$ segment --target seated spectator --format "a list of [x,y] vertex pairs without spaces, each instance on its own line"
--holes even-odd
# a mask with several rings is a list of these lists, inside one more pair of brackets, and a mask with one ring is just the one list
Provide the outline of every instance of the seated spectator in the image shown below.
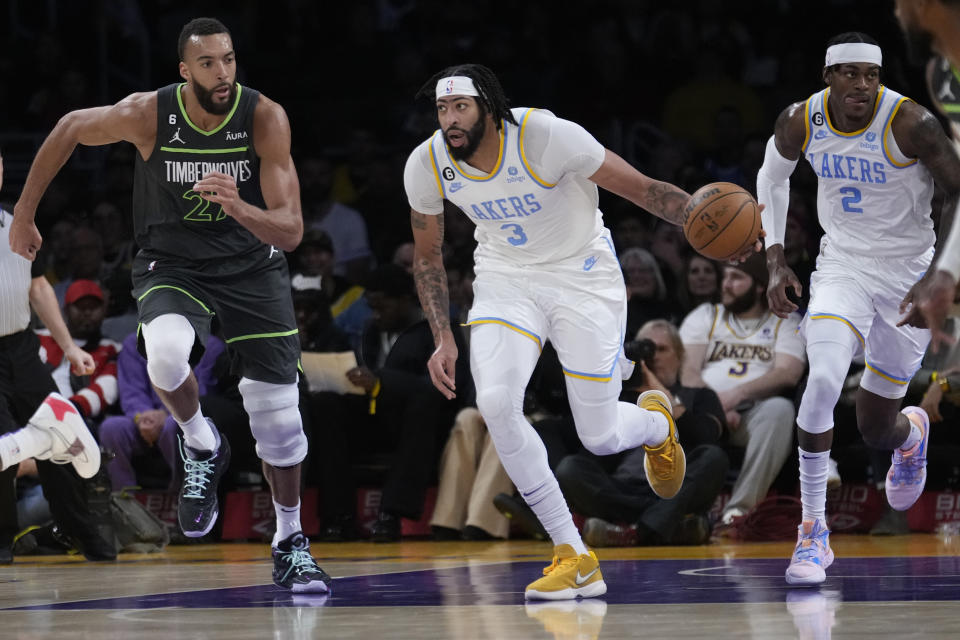
[[308,230],[293,255],[294,261],[292,284],[300,277],[309,278],[320,278],[320,286],[324,294],[329,301],[334,324],[346,333],[354,350],[359,349],[361,336],[365,324],[370,317],[371,311],[363,294],[364,290],[362,286],[352,284],[344,278],[334,273],[334,249],[329,234],[320,230]]
[[[165,468],[170,472],[180,467],[177,440],[178,426],[156,393],[148,377],[146,360],[137,349],[138,333],[131,333],[124,341],[117,361],[119,400],[124,415],[108,416],[100,426],[99,437],[104,448],[112,452],[115,457],[106,465],[113,491],[144,484],[137,480],[136,459],[159,453],[165,464]],[[194,369],[200,396],[205,396],[213,383],[213,365],[225,346],[219,338],[210,336],[203,356]],[[164,488],[173,492],[180,484],[174,484],[174,473],[169,473],[170,481]]]
[[[431,330],[420,309],[412,276],[396,265],[388,264],[375,269],[368,278],[365,295],[374,314],[363,335],[358,367],[346,373],[349,381],[367,391],[368,409],[340,428],[358,432],[365,430],[366,441],[386,445],[391,454],[391,460],[384,484],[379,515],[372,532],[372,539],[377,542],[395,541],[401,537],[400,517],[418,519],[422,511],[426,490],[436,471],[440,451],[464,398],[470,396],[469,364],[466,357],[459,357],[455,376],[458,398],[449,401],[432,385],[426,363],[435,349]],[[451,325],[461,355],[466,353],[459,325]],[[321,452],[324,457],[345,456],[347,452],[329,449]]]
[[805,367],[804,347],[797,333],[800,318],[795,313],[785,320],[775,316],[767,307],[766,291],[768,276],[764,254],[760,253],[737,265],[725,265],[720,304],[703,304],[692,311],[683,321],[680,332],[686,352],[681,379],[686,387],[708,386],[717,392],[725,413],[730,445],[745,448],[744,458],[730,498],[721,517],[721,524],[728,525],[748,511],[765,496],[794,445],[795,406],[793,401],[778,394],[785,393],[793,397]]
[[307,229],[325,231],[330,238],[336,258],[332,272],[354,285],[359,285],[370,268],[372,257],[366,223],[360,212],[340,202],[335,201],[332,196],[333,166],[329,159],[322,156],[312,156],[304,159],[299,165],[305,224]]
[[437,499],[430,525],[436,540],[483,540],[508,538],[509,522],[494,506],[493,499],[498,494],[513,491],[513,484],[502,465],[482,417],[476,407],[466,407],[457,414],[452,431],[441,456]]
[[103,241],[99,232],[88,226],[81,225],[74,228],[69,245],[69,276],[60,280],[53,288],[61,307],[65,306],[65,295],[68,288],[74,281],[79,279],[90,280],[100,283],[104,275],[103,254]]
[[47,365],[61,394],[69,398],[84,418],[99,420],[117,401],[117,356],[120,346],[115,342],[102,336],[101,329],[106,309],[103,291],[97,283],[91,280],[74,280],[65,292],[65,301],[66,322],[70,335],[78,346],[92,355],[96,365],[94,372],[87,376],[76,376],[71,371],[71,364],[49,330],[38,330],[41,360]]
[[680,311],[685,315],[703,303],[716,303],[720,301],[721,272],[720,266],[716,262],[696,253],[691,253],[686,259],[678,293],[678,299],[680,306]]
[[619,258],[625,281],[627,292],[627,336],[633,336],[646,321],[662,317],[673,322],[679,320],[679,311],[673,297],[669,295],[659,265],[651,253],[641,248],[631,248],[622,252]]

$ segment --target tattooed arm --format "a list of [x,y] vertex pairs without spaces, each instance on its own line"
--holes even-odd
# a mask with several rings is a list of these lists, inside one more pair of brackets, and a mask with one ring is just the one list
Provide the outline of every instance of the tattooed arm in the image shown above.
[[428,361],[428,369],[434,386],[448,399],[455,398],[455,365],[458,355],[458,350],[450,327],[449,300],[447,277],[442,258],[442,249],[444,234],[444,218],[442,213],[438,215],[426,215],[411,208],[411,223],[415,245],[413,264],[413,273],[420,301],[432,332],[436,348]]
[[610,150],[606,150],[603,165],[589,178],[597,185],[630,201],[672,224],[679,225],[683,224],[683,211],[689,199],[687,193],[671,184],[649,178],[635,169],[622,158]]

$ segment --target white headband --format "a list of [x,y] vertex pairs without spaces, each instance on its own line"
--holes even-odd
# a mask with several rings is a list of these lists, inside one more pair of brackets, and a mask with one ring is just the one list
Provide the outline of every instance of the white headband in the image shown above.
[[847,63],[871,63],[882,67],[882,53],[880,47],[876,45],[865,43],[843,43],[833,45],[827,48],[825,58],[825,66],[829,67],[833,65]]
[[436,86],[436,98],[453,95],[479,96],[472,79],[466,76],[452,76],[439,79]]

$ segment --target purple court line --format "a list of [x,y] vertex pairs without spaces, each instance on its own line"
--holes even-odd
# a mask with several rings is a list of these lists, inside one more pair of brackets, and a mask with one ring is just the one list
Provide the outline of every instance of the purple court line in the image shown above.
[[[9,608],[4,610],[96,610],[172,608],[239,608],[285,606],[327,606],[350,607],[381,606],[507,605],[523,604],[523,588],[541,572],[543,562],[517,562],[335,578],[330,596],[293,595],[272,585],[250,586],[67,602]],[[609,604],[659,604],[784,602],[788,593],[808,590],[787,586],[782,576],[788,559],[742,559],[726,563],[721,559],[688,559],[680,560],[607,560],[601,566],[609,592],[602,598]],[[960,601],[960,557],[887,557],[839,559],[830,567],[824,588],[839,592],[844,602],[910,601]]]

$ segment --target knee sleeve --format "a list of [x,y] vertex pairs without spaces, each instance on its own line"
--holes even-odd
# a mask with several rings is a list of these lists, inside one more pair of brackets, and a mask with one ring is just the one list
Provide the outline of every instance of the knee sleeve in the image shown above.
[[526,429],[521,427],[530,427],[522,413],[522,399],[518,398],[516,393],[505,385],[495,385],[478,390],[476,399],[478,408],[487,425],[488,430],[498,452],[502,456],[510,456],[523,448],[526,442]]
[[810,366],[806,387],[803,394],[797,419],[798,426],[808,433],[817,434],[826,432],[833,428],[833,411],[841,393],[854,351],[856,338],[846,324],[833,320],[822,319],[810,321],[806,329],[807,353]]
[[150,380],[157,387],[170,393],[180,387],[190,374],[189,357],[194,344],[196,335],[188,320],[182,316],[175,314],[164,314],[141,326],[147,358],[147,369]]
[[243,398],[244,407],[248,414],[251,431],[256,441],[256,452],[263,461],[275,467],[289,467],[300,463],[305,459],[308,447],[302,424],[299,408],[299,392],[296,384],[275,384],[252,380],[244,377],[239,384],[239,389]]
[[567,377],[566,386],[570,405],[578,435],[586,449],[597,455],[608,455],[622,450],[620,425],[622,421],[620,416],[618,399],[621,383],[617,377],[605,382]]

